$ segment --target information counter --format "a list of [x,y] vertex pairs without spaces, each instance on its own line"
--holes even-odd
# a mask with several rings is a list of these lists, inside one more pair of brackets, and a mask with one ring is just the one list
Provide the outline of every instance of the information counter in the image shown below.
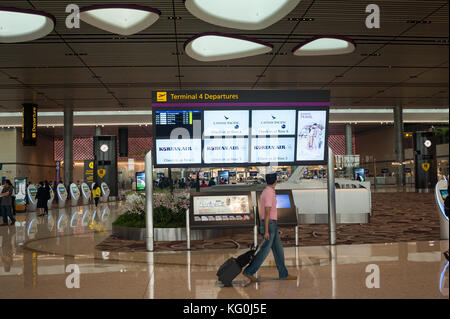
[[65,206],[66,201],[68,197],[68,195],[67,191],[65,187],[61,182],[57,187],[58,203],[58,207],[60,208],[64,208]]
[[28,202],[27,207],[27,211],[31,212],[35,212],[37,208],[37,201],[36,197],[37,193],[37,189],[36,185],[32,184],[30,184],[27,189],[27,196]]
[[82,199],[83,205],[88,205],[91,197],[91,191],[87,183],[82,183],[81,188],[82,195]]
[[[369,223],[371,211],[370,198],[370,191],[364,188],[356,189],[336,189],[336,223]],[[298,210],[299,224],[328,224],[328,194],[327,189],[300,189],[292,191],[295,204]]]
[[445,200],[448,196],[448,181],[444,180],[440,180],[436,185],[435,190],[435,198],[437,206],[437,212],[439,216],[440,222],[440,232],[442,240],[449,240],[449,218],[445,214],[445,208],[444,204]]
[[72,207],[78,206],[78,202],[80,197],[80,192],[78,187],[76,184],[72,183],[70,186],[71,204]]

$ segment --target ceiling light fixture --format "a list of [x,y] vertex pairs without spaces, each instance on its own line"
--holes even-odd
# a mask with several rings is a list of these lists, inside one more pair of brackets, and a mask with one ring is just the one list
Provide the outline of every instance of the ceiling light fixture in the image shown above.
[[196,17],[206,22],[224,27],[246,30],[258,30],[266,28],[279,21],[297,7],[301,0],[225,0],[184,0],[187,10]]
[[42,11],[5,7],[0,7],[0,43],[14,43],[32,41],[44,37],[53,31],[56,21],[54,16]]
[[185,52],[192,58],[199,61],[205,62],[220,61],[240,58],[253,56],[267,53],[273,50],[273,45],[259,40],[241,36],[218,33],[202,33],[186,41],[184,48]]
[[316,56],[333,55],[348,54],[354,52],[356,48],[356,45],[351,39],[339,36],[316,36],[297,46],[292,50],[293,54],[297,56]]
[[119,35],[128,36],[145,30],[158,20],[161,14],[159,10],[147,6],[135,5],[97,5],[85,7],[80,9],[80,18],[81,20],[98,28]]

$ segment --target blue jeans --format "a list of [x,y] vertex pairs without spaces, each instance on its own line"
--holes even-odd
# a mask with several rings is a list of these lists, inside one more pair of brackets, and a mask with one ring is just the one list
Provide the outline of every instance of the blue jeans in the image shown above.
[[[268,255],[271,249],[273,253],[275,261],[279,274],[279,279],[283,279],[288,276],[288,272],[285,266],[284,253],[280,238],[276,221],[270,220],[269,223],[269,240],[264,240],[259,251],[256,255],[253,261],[244,271],[244,273],[251,276],[255,274],[261,266],[264,261]],[[265,234],[265,228],[264,221],[261,221],[261,225],[259,226],[259,230],[261,234]]]
[[1,206],[2,215],[4,224],[8,224],[8,217],[10,218],[12,222],[15,222],[15,220],[13,216],[11,206]]

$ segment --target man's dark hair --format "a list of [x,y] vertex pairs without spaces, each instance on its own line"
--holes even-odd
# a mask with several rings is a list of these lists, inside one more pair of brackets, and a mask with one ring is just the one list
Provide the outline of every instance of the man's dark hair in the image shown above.
[[266,174],[266,183],[269,185],[273,185],[277,180],[277,174],[275,173],[271,173],[273,174]]

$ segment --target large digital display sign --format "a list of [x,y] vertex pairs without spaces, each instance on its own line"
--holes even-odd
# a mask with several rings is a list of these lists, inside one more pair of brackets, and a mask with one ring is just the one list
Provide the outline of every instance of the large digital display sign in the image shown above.
[[[328,142],[329,91],[265,91],[238,91],[234,92],[212,91],[191,91],[155,92],[160,94],[154,94],[153,112],[155,161],[155,167],[218,167],[228,165],[235,167],[281,165],[307,165],[326,164],[328,152]],[[205,100],[204,96],[215,96],[224,97],[231,94],[233,99]],[[168,98],[164,101],[156,99],[163,94]]]

